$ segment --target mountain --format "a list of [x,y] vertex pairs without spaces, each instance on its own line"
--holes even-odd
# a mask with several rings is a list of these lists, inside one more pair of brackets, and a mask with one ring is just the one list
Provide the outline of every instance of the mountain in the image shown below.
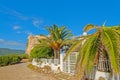
[[20,54],[18,53],[22,54],[26,52],[23,50],[18,50],[6,48],[0,48],[0,55],[13,54]]

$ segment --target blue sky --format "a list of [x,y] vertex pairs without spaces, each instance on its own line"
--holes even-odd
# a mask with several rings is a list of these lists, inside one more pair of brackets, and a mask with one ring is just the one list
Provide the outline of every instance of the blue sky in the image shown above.
[[102,25],[106,20],[106,25],[109,26],[120,25],[120,0],[0,0],[0,47],[16,49],[20,49],[25,50],[28,36],[31,35],[46,34],[47,36],[47,31],[45,30],[45,26],[50,26],[54,24],[58,24],[56,25],[60,26],[64,25],[65,26],[72,31],[73,34],[77,36],[82,34],[83,32],[83,27],[87,24],[91,23],[97,25]]

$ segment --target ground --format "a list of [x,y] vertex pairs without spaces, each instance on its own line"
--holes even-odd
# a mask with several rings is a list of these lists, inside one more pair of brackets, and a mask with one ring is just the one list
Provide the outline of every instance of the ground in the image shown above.
[[30,63],[21,63],[19,64],[11,65],[3,67],[0,67],[0,80],[57,80],[55,77],[43,74],[41,74],[37,72],[33,71],[26,66]]

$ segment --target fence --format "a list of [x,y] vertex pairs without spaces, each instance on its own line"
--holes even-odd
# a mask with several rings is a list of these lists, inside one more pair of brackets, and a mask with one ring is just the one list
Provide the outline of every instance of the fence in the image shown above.
[[45,67],[43,66],[47,65],[51,66],[52,70],[57,70],[58,67],[60,67],[61,71],[67,73],[75,74],[75,68],[77,57],[77,52],[74,52],[69,56],[68,57],[64,62],[63,59],[65,55],[64,53],[62,54],[60,54],[60,63],[59,65],[59,60],[57,59],[43,59],[45,58],[39,59],[34,59],[32,60],[32,64],[39,67]]
[[63,59],[65,55],[63,52],[60,56],[61,56],[61,61],[60,62],[62,71],[68,73],[75,74],[75,69],[76,65],[77,57],[78,52],[74,52],[69,56],[68,57],[64,62]]
[[57,63],[59,63],[58,59],[47,59],[41,58],[43,59],[33,59],[32,61],[32,65],[43,68],[43,67],[48,66],[50,66],[53,71],[57,71],[57,70],[60,66],[61,65]]

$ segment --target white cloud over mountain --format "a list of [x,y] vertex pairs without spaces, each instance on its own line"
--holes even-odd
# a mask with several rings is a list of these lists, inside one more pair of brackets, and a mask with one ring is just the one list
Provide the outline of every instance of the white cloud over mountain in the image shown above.
[[20,42],[12,41],[7,41],[3,39],[0,39],[0,44],[6,45],[9,46],[24,46],[24,44],[18,43]]
[[0,43],[3,43],[5,41],[2,39],[0,39]]

